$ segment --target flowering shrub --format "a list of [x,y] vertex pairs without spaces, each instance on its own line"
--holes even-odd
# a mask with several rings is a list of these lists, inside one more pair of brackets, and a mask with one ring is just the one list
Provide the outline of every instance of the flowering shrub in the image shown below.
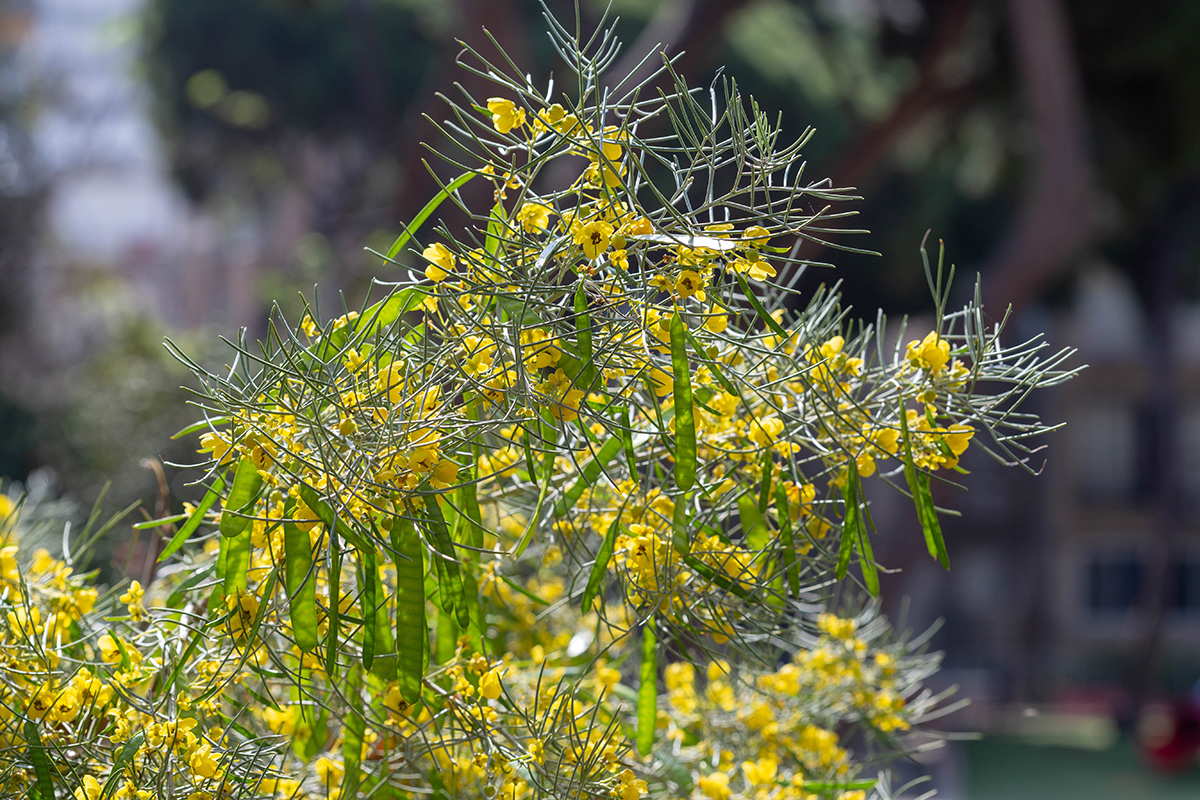
[[[584,43],[550,19],[551,38],[572,72],[568,92],[544,89],[471,51],[467,66],[496,84],[496,97],[452,102],[443,130],[462,147],[443,156],[459,171],[384,257],[387,271],[403,251],[422,256],[422,277],[381,284],[378,302],[330,318],[313,307],[294,327],[276,317],[266,343],[239,342],[228,374],[196,373],[204,500],[175,520],[153,585],[132,584],[102,596],[63,559],[20,552],[19,515],[5,510],[1,768],[6,796],[98,798],[532,797],[862,798],[890,793],[883,762],[940,702],[921,686],[937,660],[893,633],[858,591],[879,592],[864,481],[881,480],[912,497],[931,555],[949,564],[930,490],[971,446],[1019,463],[1023,439],[1045,428],[1014,408],[1031,387],[1067,377],[1037,341],[1006,348],[975,303],[948,314],[943,269],[927,267],[938,308],[935,330],[889,348],[882,326],[852,322],[834,290],[799,297],[800,244],[830,237],[845,193],[801,180],[804,137],[793,143],[732,83],[698,94],[670,71],[675,89],[662,95],[622,82],[607,90],[597,80],[617,54],[610,30]],[[421,227],[447,199],[471,216],[466,230]],[[470,180],[492,185],[490,209],[468,208],[459,189]]]

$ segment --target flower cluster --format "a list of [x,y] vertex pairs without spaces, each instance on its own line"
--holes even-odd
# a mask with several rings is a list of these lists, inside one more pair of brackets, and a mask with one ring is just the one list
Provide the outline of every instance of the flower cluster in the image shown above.
[[[238,342],[234,369],[220,376],[193,365],[199,389],[202,501],[158,525],[168,530],[155,582],[133,582],[105,595],[46,552],[23,567],[15,538],[1,544],[5,790],[49,797],[348,798],[429,795],[460,798],[661,797],[856,800],[887,792],[863,761],[888,752],[934,703],[919,685],[935,666],[870,615],[817,614],[854,563],[868,592],[878,592],[871,513],[862,481],[903,477],[932,555],[946,560],[930,483],[972,449],[1019,462],[1021,441],[1045,428],[1013,407],[1030,389],[1069,377],[1032,342],[1005,348],[974,305],[948,315],[937,278],[938,322],[925,338],[887,351],[885,331],[849,321],[834,292],[797,296],[798,244],[827,235],[840,213],[807,211],[846,197],[820,183],[800,184],[803,140],[785,146],[779,129],[732,87],[709,109],[679,80],[670,93],[601,93],[596,80],[615,55],[609,30],[587,47],[551,21],[552,40],[578,79],[578,94],[546,91],[486,60],[471,67],[497,84],[496,97],[453,104],[445,131],[460,145],[448,160],[459,172],[388,252],[385,270],[412,263],[411,277],[386,283],[382,298],[328,320],[311,307],[294,327],[278,318],[260,347]],[[420,224],[449,198],[473,213],[466,231]],[[491,185],[491,207],[473,210],[462,187],[472,180]],[[660,120],[673,125],[673,136],[647,133]]]

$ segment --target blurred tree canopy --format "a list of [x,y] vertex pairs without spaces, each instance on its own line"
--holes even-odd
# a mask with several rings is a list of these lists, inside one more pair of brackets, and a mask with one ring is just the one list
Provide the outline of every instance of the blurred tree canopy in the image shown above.
[[[1196,168],[1200,114],[1191,100],[1200,88],[1200,65],[1189,51],[1200,32],[1200,7],[1193,3],[1153,0],[1132,16],[1126,3],[1013,0],[885,0],[802,2],[783,0],[616,0],[610,10],[623,16],[633,63],[661,41],[698,76],[725,62],[744,89],[783,111],[789,127],[815,126],[809,177],[828,174],[837,186],[857,186],[871,199],[860,204],[862,226],[873,232],[854,243],[886,254],[888,260],[852,255],[838,257],[859,303],[906,311],[921,306],[928,296],[914,253],[926,229],[944,238],[958,263],[995,272],[994,298],[1022,303],[1057,284],[1082,250],[1134,240],[1164,190]],[[195,198],[203,198],[232,171],[243,178],[297,174],[278,145],[302,132],[329,147],[353,139],[359,156],[341,159],[338,201],[327,195],[312,213],[312,228],[322,230],[322,217],[355,218],[360,242],[376,228],[394,231],[430,186],[416,142],[436,134],[420,115],[441,119],[436,105],[412,105],[419,85],[451,92],[455,80],[471,91],[473,76],[452,68],[459,40],[486,48],[483,26],[536,67],[545,56],[536,28],[540,5],[532,0],[429,2],[422,0],[223,0],[201,4],[154,0],[146,45],[177,171]],[[362,278],[365,264],[342,251],[335,259],[334,277]],[[607,3],[583,3],[584,25],[594,22]],[[245,155],[285,163],[246,169]],[[571,3],[553,2],[555,12],[571,14]]]
[[437,43],[429,37],[418,8],[396,2],[312,2],[215,0],[204,3],[157,0],[149,5],[147,29],[151,44],[151,67],[148,74],[160,105],[160,119],[169,135],[178,177],[194,199],[205,199],[231,155],[237,164],[239,152],[269,148],[290,130],[331,138],[349,135],[385,138],[397,127],[436,51]]

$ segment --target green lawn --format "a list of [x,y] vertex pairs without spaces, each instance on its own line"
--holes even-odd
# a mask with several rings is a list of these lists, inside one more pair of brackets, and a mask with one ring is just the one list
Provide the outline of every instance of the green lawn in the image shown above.
[[1009,739],[991,737],[980,741],[966,743],[967,795],[971,800],[1136,800],[1200,800],[1200,769],[1194,768],[1183,776],[1169,776],[1154,772],[1140,762],[1129,741],[1123,738],[1114,748],[1102,751],[1033,745]]

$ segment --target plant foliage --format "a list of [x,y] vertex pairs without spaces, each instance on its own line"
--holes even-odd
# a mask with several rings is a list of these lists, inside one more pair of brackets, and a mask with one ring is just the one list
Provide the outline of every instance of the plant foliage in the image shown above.
[[[438,155],[458,173],[383,258],[393,277],[400,258],[419,254],[423,276],[378,283],[379,298],[355,311],[311,309],[294,325],[275,315],[267,342],[236,341],[226,374],[196,370],[200,439],[207,496],[168,533],[159,581],[102,597],[64,561],[39,551],[18,570],[15,513],[4,552],[3,777],[7,791],[93,800],[103,797],[558,797],[857,798],[890,794],[885,761],[911,745],[906,734],[941,710],[941,700],[922,687],[938,659],[893,631],[861,594],[879,592],[867,484],[880,480],[911,497],[932,557],[949,564],[932,494],[971,445],[1007,462],[1024,463],[1028,439],[1046,428],[1016,407],[1031,389],[1069,377],[1038,340],[1009,347],[975,304],[947,310],[948,274],[925,263],[938,308],[935,328],[915,339],[852,320],[833,288],[803,298],[795,291],[804,241],[833,242],[849,193],[805,178],[804,135],[793,142],[730,80],[696,91],[665,62],[646,83],[600,81],[619,50],[609,28],[583,39],[547,16],[551,39],[568,68],[566,85],[538,87],[506,60],[465,51],[462,64],[495,84],[495,96],[454,98],[441,128],[457,146]],[[442,203],[456,203],[472,220],[462,231],[431,223]],[[489,207],[472,208],[460,190],[472,180],[493,187]]]

